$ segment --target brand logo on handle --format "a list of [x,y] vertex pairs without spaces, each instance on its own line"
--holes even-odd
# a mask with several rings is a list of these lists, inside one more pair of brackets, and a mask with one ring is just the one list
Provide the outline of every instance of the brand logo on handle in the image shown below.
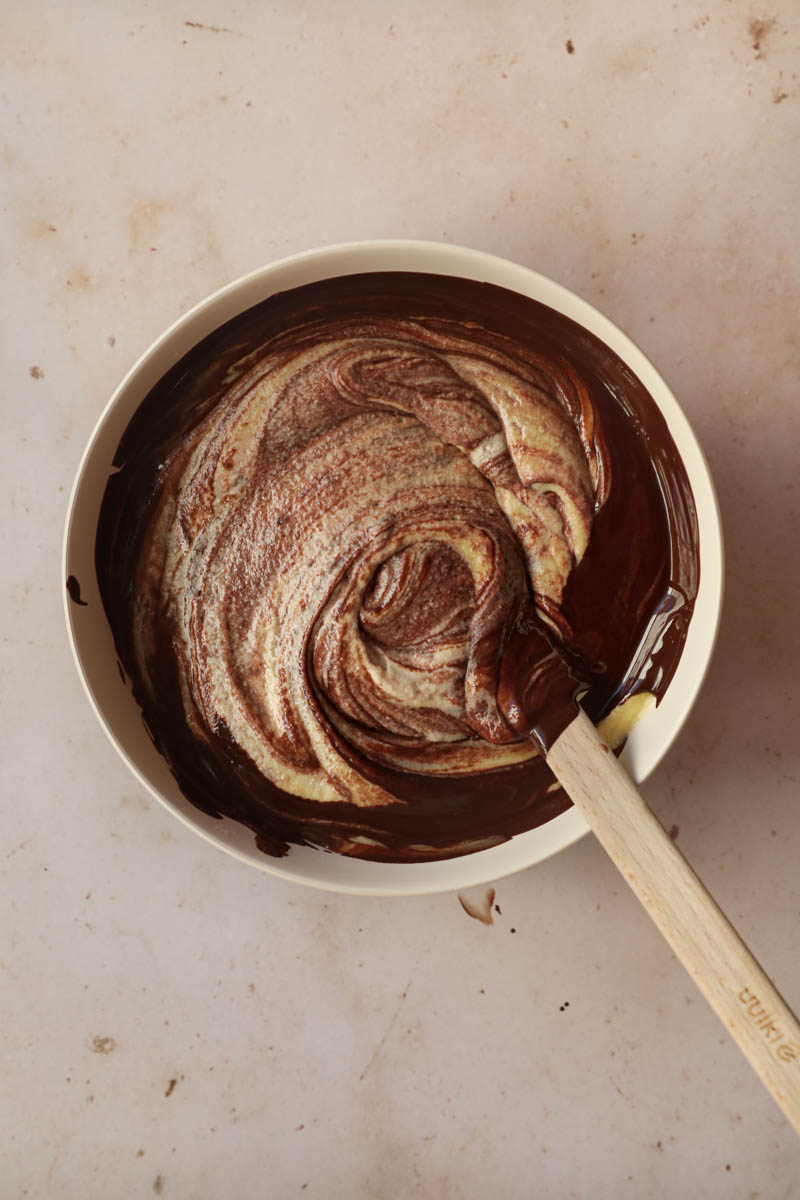
[[746,987],[740,991],[738,998],[744,1007],[749,1018],[759,1028],[774,1051],[777,1058],[784,1062],[800,1061],[800,1044],[789,1039],[781,1028],[779,1018],[770,1013],[754,991]]

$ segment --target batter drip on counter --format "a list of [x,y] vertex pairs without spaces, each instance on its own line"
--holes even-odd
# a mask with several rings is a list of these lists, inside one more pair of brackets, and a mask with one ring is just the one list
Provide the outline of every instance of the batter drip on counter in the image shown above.
[[265,853],[281,855],[295,842],[379,860],[433,860],[490,846],[554,817],[569,805],[527,734],[557,702],[565,713],[574,689],[595,721],[636,690],[662,695],[677,667],[698,584],[696,517],[688,480],[662,416],[642,384],[606,345],[554,310],[491,285],[430,274],[377,273],[336,278],[272,297],[211,334],[164,376],[136,412],[120,444],[101,510],[96,547],[98,580],[119,653],[148,727],[188,799],[203,811],[249,825]]

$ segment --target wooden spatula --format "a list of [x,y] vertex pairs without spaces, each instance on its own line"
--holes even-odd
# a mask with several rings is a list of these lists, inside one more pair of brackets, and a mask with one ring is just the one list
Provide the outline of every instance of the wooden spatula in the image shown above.
[[800,1133],[800,1023],[642,798],[632,780],[581,709],[549,747],[542,745],[548,764],[589,825],[797,1132]]

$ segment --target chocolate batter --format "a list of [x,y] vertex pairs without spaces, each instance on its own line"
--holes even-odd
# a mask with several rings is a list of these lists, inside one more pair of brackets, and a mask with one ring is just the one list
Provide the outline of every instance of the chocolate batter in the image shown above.
[[552,309],[491,285],[430,274],[375,273],[325,281],[270,298],[211,334],[165,375],[139,407],[121,441],[103,502],[95,549],[99,587],[120,655],[149,729],[188,799],[206,813],[229,816],[251,827],[261,850],[279,856],[298,842],[382,861],[435,859],[483,848],[547,821],[569,806],[528,735],[556,736],[570,713],[574,691],[595,721],[636,690],[663,694],[677,666],[698,585],[696,517],[688,479],[660,412],[638,379],[604,343]]

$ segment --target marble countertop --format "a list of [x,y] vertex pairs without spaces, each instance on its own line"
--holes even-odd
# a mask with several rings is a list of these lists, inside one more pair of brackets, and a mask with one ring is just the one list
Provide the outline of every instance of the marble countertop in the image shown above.
[[598,305],[643,347],[672,385],[705,447],[719,491],[727,544],[727,597],[717,653],[693,716],[644,794],[794,1008],[800,1008],[800,689],[799,357],[800,17],[792,0],[754,7],[748,0],[512,3],[198,3],[32,0],[5,8],[2,47],[2,354],[3,602],[2,1011],[0,1191],[4,1197],[394,1197],[793,1198],[800,1187],[800,1143],[592,837],[498,886],[493,925],[469,919],[454,895],[398,901],[319,894],[257,873],[197,839],[144,794],[98,729],[73,666],[64,630],[59,555],[67,495],[87,436],[117,381],[159,332],[206,293],[262,262],[314,245],[375,236],[428,238],[472,245],[530,264]]

